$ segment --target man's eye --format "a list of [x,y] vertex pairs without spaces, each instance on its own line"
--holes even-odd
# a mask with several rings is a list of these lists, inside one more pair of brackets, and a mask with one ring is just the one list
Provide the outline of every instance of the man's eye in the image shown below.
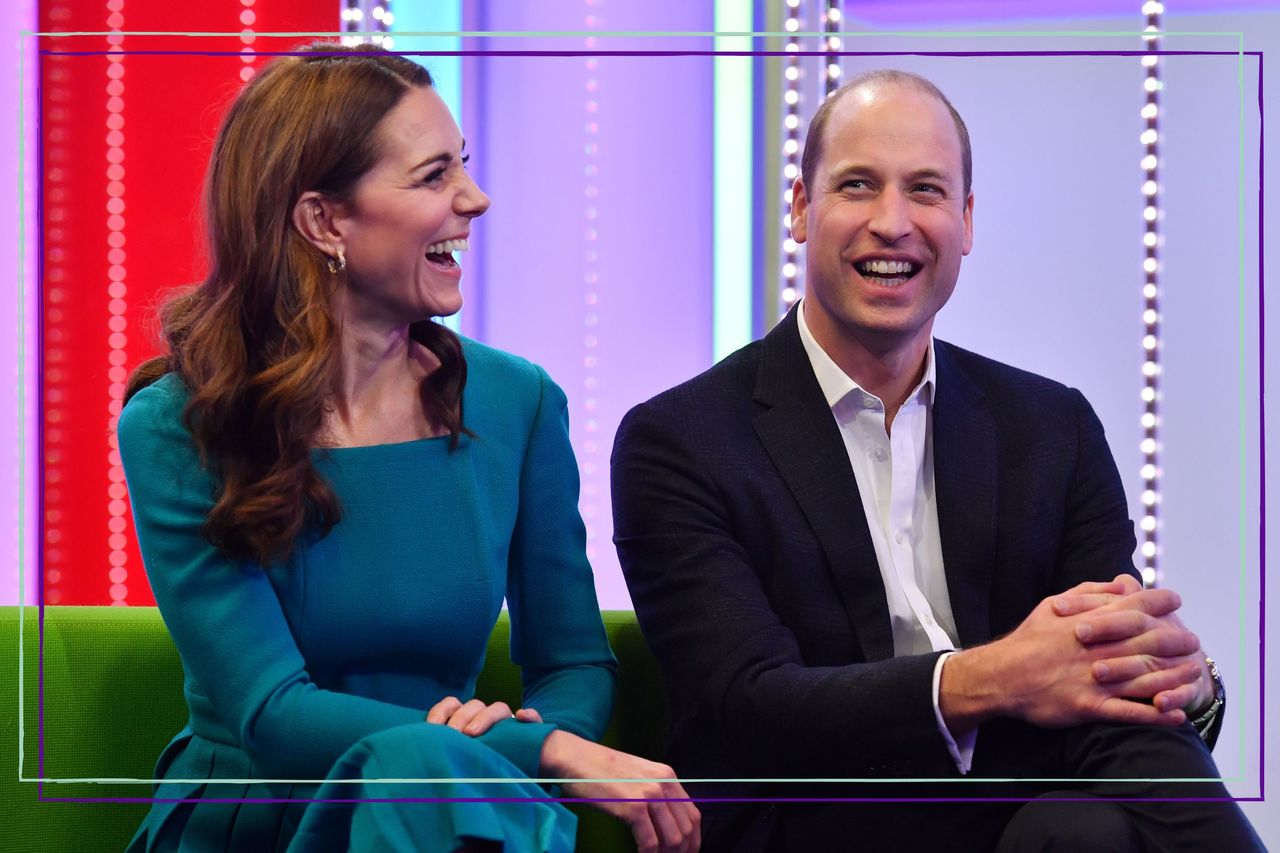
[[848,190],[864,190],[867,186],[867,181],[860,179],[853,179],[845,181],[841,186],[841,189]]
[[940,194],[941,190],[938,186],[930,184],[918,184],[915,191],[936,194]]

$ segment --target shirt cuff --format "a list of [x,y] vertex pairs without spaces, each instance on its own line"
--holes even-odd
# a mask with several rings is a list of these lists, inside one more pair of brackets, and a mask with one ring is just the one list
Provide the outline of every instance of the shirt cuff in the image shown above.
[[948,750],[960,774],[967,775],[971,768],[973,755],[978,729],[975,728],[958,738],[953,737],[946,724],[941,713],[939,700],[941,676],[944,664],[956,652],[948,652],[939,656],[934,668],[932,684],[932,698],[936,721]]

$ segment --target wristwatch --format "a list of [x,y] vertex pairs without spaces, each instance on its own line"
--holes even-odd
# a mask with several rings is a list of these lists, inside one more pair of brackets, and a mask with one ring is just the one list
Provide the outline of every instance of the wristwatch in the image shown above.
[[1225,706],[1226,697],[1224,684],[1215,661],[1210,657],[1206,656],[1205,661],[1213,681],[1215,690],[1213,700],[1201,714],[1189,720],[1203,741],[1211,746],[1216,739],[1222,724],[1223,717],[1222,712]]

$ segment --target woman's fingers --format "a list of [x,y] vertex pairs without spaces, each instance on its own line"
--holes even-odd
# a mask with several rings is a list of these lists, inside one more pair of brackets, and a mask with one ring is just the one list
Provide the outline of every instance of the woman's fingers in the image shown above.
[[543,722],[539,712],[532,708],[521,708],[515,712],[514,716],[518,720],[524,722],[534,722],[539,723]]
[[[457,697],[450,696],[444,698],[429,710],[426,721],[430,723],[446,725],[470,736],[477,736],[487,731],[496,723],[513,717],[510,707],[504,701],[487,704],[475,698],[463,704]],[[541,722],[540,716],[532,709],[521,709],[528,712],[521,720]]]
[[658,800],[647,802],[648,812],[659,837],[660,849],[664,851],[682,851],[685,838],[672,808],[673,804]]
[[497,702],[489,705],[479,712],[466,726],[463,730],[466,734],[474,736],[483,733],[502,720],[510,719],[514,716],[506,702]]
[[638,807],[633,806],[629,811],[633,812],[625,818],[633,834],[638,853],[656,853],[660,850],[658,833],[647,809],[642,802]]
[[456,710],[462,706],[462,702],[456,697],[452,696],[448,696],[435,704],[429,711],[426,718],[426,722],[436,724],[445,724]]
[[472,699],[464,704],[450,715],[446,725],[461,732],[472,720],[486,708],[485,703],[477,699]]
[[700,813],[693,803],[676,801],[688,797],[682,786],[677,782],[664,783],[664,794],[673,799],[668,804],[682,836],[683,844],[680,849],[686,851],[697,851],[700,846]]

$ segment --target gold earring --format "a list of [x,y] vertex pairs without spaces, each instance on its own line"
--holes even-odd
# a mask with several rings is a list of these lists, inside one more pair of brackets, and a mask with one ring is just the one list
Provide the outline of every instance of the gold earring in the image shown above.
[[346,265],[345,256],[342,248],[337,248],[337,259],[330,257],[327,261],[327,265],[330,273],[335,275],[346,269]]

